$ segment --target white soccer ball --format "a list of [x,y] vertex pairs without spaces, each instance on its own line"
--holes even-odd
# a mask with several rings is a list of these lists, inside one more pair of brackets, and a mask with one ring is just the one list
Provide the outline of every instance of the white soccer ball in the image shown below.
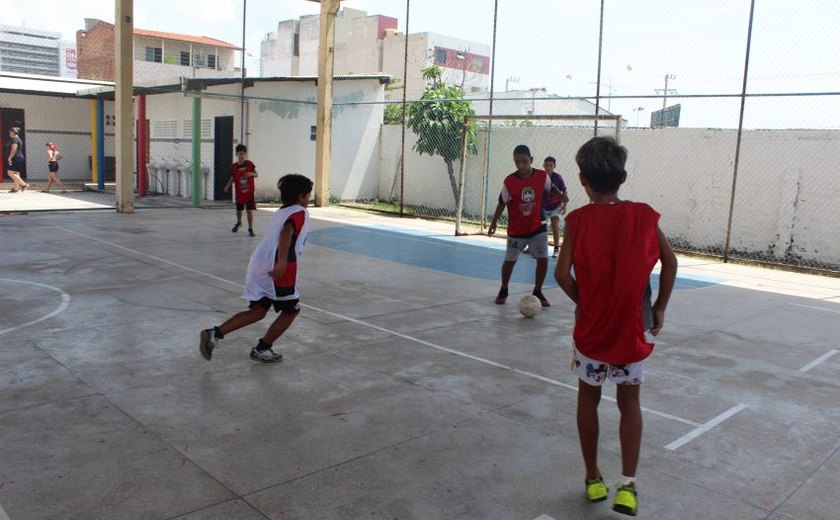
[[533,318],[541,312],[542,308],[540,300],[535,295],[526,295],[519,300],[518,308],[520,313],[527,318]]

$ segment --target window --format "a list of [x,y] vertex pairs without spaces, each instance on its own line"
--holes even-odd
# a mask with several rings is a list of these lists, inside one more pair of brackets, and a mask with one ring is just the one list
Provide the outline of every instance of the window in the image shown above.
[[293,56],[299,56],[299,34],[295,32],[293,39]]
[[317,127],[313,125],[313,126],[310,127],[310,140],[312,141],[316,141],[317,133]]
[[190,66],[190,56],[189,52],[185,51],[181,51],[180,54],[180,65],[183,66]]
[[152,121],[152,137],[157,138],[176,138],[177,136],[178,121],[171,120]]
[[[201,119],[200,129],[201,133],[200,138],[204,139],[208,139],[212,137],[212,119]],[[182,136],[186,139],[191,139],[192,135],[192,120],[183,120],[183,132]]]
[[116,126],[116,116],[112,114],[106,114],[105,117],[105,126]]
[[216,67],[216,55],[212,54],[208,54],[210,55],[207,55],[207,67],[210,68],[215,69]]
[[445,48],[435,47],[435,57],[434,61],[435,65],[445,66],[447,62],[447,51]]
[[162,49],[157,47],[145,47],[145,61],[161,63],[162,61]]

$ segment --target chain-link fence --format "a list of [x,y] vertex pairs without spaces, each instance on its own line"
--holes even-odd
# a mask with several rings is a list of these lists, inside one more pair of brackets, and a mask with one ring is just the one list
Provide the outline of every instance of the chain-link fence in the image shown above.
[[[335,75],[332,147],[328,200],[406,214],[454,220],[461,191],[461,122],[464,115],[511,116],[506,124],[477,123],[470,131],[463,189],[465,229],[479,232],[493,206],[502,175],[512,170],[511,146],[529,144],[538,165],[545,155],[554,155],[569,186],[570,210],[587,202],[575,179],[574,150],[595,129],[547,124],[536,116],[612,114],[622,116],[621,142],[630,150],[629,177],[620,194],[625,198],[649,202],[662,213],[661,223],[671,240],[682,250],[839,272],[840,229],[833,201],[840,192],[840,177],[834,174],[840,149],[840,110],[837,99],[840,9],[828,0],[803,7],[779,0],[704,3],[688,0],[572,3],[549,0],[381,1],[360,0],[339,10],[335,19]],[[135,94],[135,182],[138,197],[166,196],[206,203],[231,200],[225,191],[236,144],[245,143],[258,169],[257,198],[266,201],[276,198],[276,178],[293,170],[315,177],[316,102],[321,4],[312,2],[214,0],[197,8],[189,3],[135,0],[133,51]],[[13,1],[0,29],[0,136],[7,154],[8,127],[21,126],[25,164],[22,181],[45,189],[50,175],[45,143],[54,142],[63,155],[58,174],[71,191],[86,185],[96,190],[115,181],[114,54],[114,2],[82,1],[64,5],[46,0]],[[26,210],[34,191],[10,193],[11,177],[4,175],[0,210]],[[440,70],[435,78],[422,73],[433,65]],[[63,76],[63,81],[35,81],[44,76]]]

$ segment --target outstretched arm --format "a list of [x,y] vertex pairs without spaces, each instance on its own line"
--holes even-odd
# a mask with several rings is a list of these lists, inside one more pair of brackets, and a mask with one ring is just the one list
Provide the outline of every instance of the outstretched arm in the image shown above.
[[665,311],[667,307],[675,282],[678,265],[677,259],[670,244],[661,229],[657,228],[661,267],[660,271],[658,296],[652,308],[654,319],[654,324],[650,331],[652,335],[656,336],[661,330],[664,324]]

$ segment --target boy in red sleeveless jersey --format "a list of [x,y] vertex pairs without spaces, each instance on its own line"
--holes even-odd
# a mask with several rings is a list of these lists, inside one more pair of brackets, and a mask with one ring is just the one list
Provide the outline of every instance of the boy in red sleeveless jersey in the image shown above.
[[207,361],[211,359],[212,353],[226,334],[262,320],[272,306],[279,315],[251,351],[251,359],[266,363],[281,361],[283,356],[272,351],[272,345],[290,326],[299,312],[299,295],[296,283],[298,258],[301,256],[308,228],[308,213],[306,208],[310,200],[313,184],[306,176],[295,174],[282,176],[278,183],[281,194],[282,207],[274,214],[268,224],[266,235],[252,254],[247,269],[243,299],[250,301],[248,310],[237,313],[218,326],[200,331],[200,353]]
[[[658,226],[659,214],[646,204],[620,200],[618,196],[619,187],[626,179],[627,150],[610,137],[595,137],[582,146],[576,156],[581,182],[591,203],[573,211],[566,217],[565,234],[555,274],[558,284],[576,305],[573,339],[573,370],[579,378],[577,422],[582,453],[586,470],[585,478],[587,497],[592,502],[605,501],[609,492],[596,463],[599,433],[597,408],[601,397],[601,386],[607,378],[617,384],[617,402],[620,413],[620,438],[622,458],[622,477],[615,496],[613,510],[635,516],[638,507],[635,480],[642,434],[642,420],[639,393],[645,360],[654,348],[653,338],[662,330],[665,312],[676,278],[677,260],[668,241]],[[650,274],[657,261],[661,262],[658,296],[651,307]]]
[[235,148],[237,158],[237,162],[233,163],[231,167],[231,177],[223,189],[226,194],[233,185],[235,192],[236,216],[237,220],[231,231],[236,232],[242,227],[242,213],[245,209],[249,228],[249,236],[255,236],[253,229],[253,213],[256,209],[255,198],[255,178],[259,176],[255,169],[254,163],[247,159],[247,147],[243,144],[238,144]]
[[514,148],[513,156],[517,171],[509,175],[505,178],[494,215],[488,229],[488,236],[493,236],[496,230],[497,222],[507,207],[508,213],[508,237],[505,256],[501,269],[501,287],[494,303],[505,304],[508,294],[508,285],[516,262],[520,254],[527,248],[536,260],[535,282],[533,293],[540,301],[543,307],[551,306],[541,291],[547,272],[548,260],[547,230],[542,218],[541,212],[544,196],[553,189],[551,181],[545,171],[532,168],[533,158],[527,145],[519,145]]

